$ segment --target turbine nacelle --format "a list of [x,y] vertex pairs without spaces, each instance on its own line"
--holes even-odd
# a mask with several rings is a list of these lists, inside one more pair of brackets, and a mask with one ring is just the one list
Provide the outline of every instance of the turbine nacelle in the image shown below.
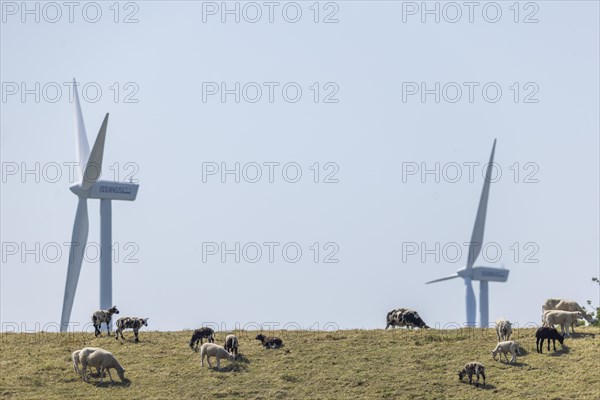
[[506,282],[509,274],[509,270],[501,268],[488,267],[482,266],[477,266],[472,268],[472,274],[471,276],[473,280],[482,281],[502,282]]
[[117,200],[123,200],[132,201],[136,199],[139,186],[138,184],[122,182],[106,181],[96,181],[89,189],[85,190],[80,182],[71,186],[70,185],[70,190],[80,198],[104,199]]

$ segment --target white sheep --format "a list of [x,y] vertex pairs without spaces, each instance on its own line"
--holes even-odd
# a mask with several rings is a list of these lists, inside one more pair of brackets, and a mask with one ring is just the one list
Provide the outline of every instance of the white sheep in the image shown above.
[[582,313],[583,317],[586,321],[590,323],[593,321],[593,317],[586,312],[577,302],[570,300],[561,300],[555,307],[556,310],[569,311],[578,311]]
[[565,311],[554,310],[550,311],[545,311],[543,318],[544,326],[552,327],[558,323],[561,327],[561,334],[565,336],[565,329],[566,331],[566,337],[570,337],[569,327],[577,323],[577,320],[583,318],[583,313],[579,311]]
[[[514,341],[503,341],[498,343],[495,349],[491,352],[494,360],[496,360],[497,353],[501,353],[500,354],[499,362],[500,361],[503,353],[507,362],[514,363],[516,362],[516,355],[521,354],[520,352],[518,343]],[[509,362],[507,355],[509,352],[512,356]]]
[[[89,353],[94,351],[98,349],[98,348],[91,347],[87,347],[79,350],[76,350],[72,353],[73,367],[76,373],[80,374],[81,376],[81,370],[79,367],[81,356],[83,354]],[[99,373],[99,369],[97,367],[97,373]]]
[[125,370],[117,360],[113,354],[103,349],[98,348],[94,351],[88,353],[80,352],[80,358],[83,368],[82,374],[85,381],[89,381],[89,377],[87,375],[87,368],[88,366],[100,368],[100,384],[103,380],[104,371],[107,371],[112,383],[114,381],[110,372],[110,368],[114,368],[122,382],[126,380],[124,374]]
[[200,348],[201,366],[204,366],[204,359],[206,356],[209,367],[213,367],[210,361],[210,357],[216,357],[217,361],[217,369],[221,370],[220,369],[220,359],[227,359],[231,361],[235,361],[235,355],[230,353],[223,347],[213,343],[204,343]]
[[552,310],[555,309],[556,305],[564,299],[554,298],[550,298],[546,300],[542,306],[542,311],[543,313],[548,310]]
[[500,318],[496,320],[496,330],[498,341],[499,342],[504,341],[508,341],[512,333],[512,325],[510,321],[503,318]]

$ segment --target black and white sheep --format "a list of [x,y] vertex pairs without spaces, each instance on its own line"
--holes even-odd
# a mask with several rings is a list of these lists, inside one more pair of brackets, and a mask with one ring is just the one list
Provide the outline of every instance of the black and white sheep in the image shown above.
[[230,353],[236,355],[238,354],[238,339],[235,335],[231,334],[226,336],[224,348]]
[[553,327],[541,327],[537,329],[535,336],[536,336],[536,349],[538,353],[543,353],[543,344],[545,339],[549,340],[548,341],[548,351],[550,351],[550,339],[553,343],[554,351],[556,351],[555,341],[558,340],[561,345],[563,345],[564,339],[563,335],[562,335]]
[[80,358],[82,365],[82,374],[83,378],[86,382],[90,380],[87,374],[87,366],[96,367],[100,369],[100,384],[103,380],[104,371],[107,371],[111,381],[114,382],[114,381],[110,373],[110,369],[115,369],[122,382],[126,381],[124,376],[125,370],[117,360],[112,353],[100,348],[88,353],[81,353]]
[[110,336],[110,325],[111,319],[113,314],[119,314],[119,310],[114,306],[107,310],[99,310],[93,313],[92,318],[93,325],[95,329],[95,336],[98,337],[101,333],[101,323],[105,323],[107,327],[108,333]]
[[189,343],[189,347],[192,349],[198,349],[198,341],[202,345],[204,337],[210,343],[214,343],[214,333],[213,329],[207,327],[203,327],[198,329],[194,330],[193,334]]
[[483,384],[485,385],[486,380],[485,369],[484,365],[478,362],[470,362],[465,364],[464,368],[458,372],[459,380],[462,381],[464,376],[468,376],[470,385],[472,382],[472,376],[474,375],[478,376],[475,384],[477,388],[479,385],[480,374],[483,378]]
[[274,337],[268,337],[262,334],[258,334],[255,339],[260,341],[263,346],[268,349],[272,349],[279,348],[283,346],[283,342],[280,338]]
[[429,328],[423,320],[419,315],[417,311],[405,308],[401,308],[388,312],[386,319],[386,330],[391,326],[396,327],[401,327],[405,326],[409,328]]
[[133,329],[134,334],[136,343],[139,342],[138,335],[139,329],[143,326],[148,326],[148,318],[126,317],[120,317],[116,322],[115,339],[118,340],[120,333],[121,339],[124,339],[123,334],[123,330],[128,329]]

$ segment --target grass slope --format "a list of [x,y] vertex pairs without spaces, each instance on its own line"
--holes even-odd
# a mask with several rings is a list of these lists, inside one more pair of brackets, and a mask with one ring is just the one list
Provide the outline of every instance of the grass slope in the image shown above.
[[[140,332],[141,343],[133,343],[131,331],[123,343],[105,336],[98,338],[86,333],[64,334],[49,333],[29,334],[1,334],[0,339],[0,399],[171,399],[396,399],[407,398],[430,399],[506,399],[510,398],[553,399],[600,399],[600,329],[580,327],[575,338],[565,340],[566,348],[556,353],[537,354],[533,329],[518,329],[513,337],[526,350],[514,366],[492,360],[490,352],[496,344],[495,331],[476,329],[456,331],[360,330],[329,332],[287,331],[273,333],[284,340],[285,348],[277,350],[264,350],[254,338],[257,332],[237,332],[244,360],[232,366],[227,360],[222,362],[223,371],[200,367],[199,354],[191,351],[187,345],[192,331],[168,332]],[[101,347],[113,352],[125,368],[129,383],[98,383],[98,378],[92,378],[89,384],[84,382],[72,370],[71,351],[86,346]],[[472,359],[486,364],[488,379],[484,389],[459,382],[456,371]],[[217,333],[217,342],[222,344],[226,333]]]

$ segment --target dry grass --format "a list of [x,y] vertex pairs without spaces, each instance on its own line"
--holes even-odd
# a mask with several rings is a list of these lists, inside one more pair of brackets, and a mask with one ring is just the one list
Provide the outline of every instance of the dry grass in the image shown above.
[[[2,334],[0,341],[0,398],[5,399],[168,399],[172,398],[185,399],[399,399],[403,398],[432,399],[505,399],[510,398],[555,399],[600,399],[600,329],[580,328],[576,338],[566,340],[566,348],[556,353],[537,354],[533,329],[519,329],[514,336],[525,351],[515,366],[493,361],[490,353],[496,342],[494,330],[426,331],[391,330],[320,332],[294,331],[273,333],[285,340],[285,348],[277,350],[264,350],[254,338],[257,332],[237,332],[243,360],[233,365],[226,361],[222,362],[223,371],[200,367],[199,354],[191,351],[187,345],[192,331],[168,332],[140,332],[140,344],[134,344],[129,332],[124,343],[108,337],[94,338],[92,334],[59,334],[51,333],[29,334]],[[124,366],[130,382],[99,385],[96,377],[86,384],[73,371],[70,356],[72,351],[85,346],[101,347],[113,352]],[[458,381],[457,371],[466,361],[478,360],[486,365],[488,378],[486,387],[478,388]],[[224,341],[225,333],[217,333],[218,343]]]

